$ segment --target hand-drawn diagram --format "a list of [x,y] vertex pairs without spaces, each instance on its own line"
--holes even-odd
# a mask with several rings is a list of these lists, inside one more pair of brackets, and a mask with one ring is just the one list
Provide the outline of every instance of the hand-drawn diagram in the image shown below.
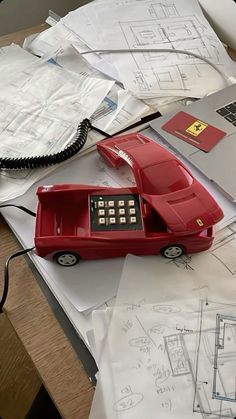
[[173,19],[166,19],[159,22],[157,20],[137,21],[120,22],[121,27],[130,48],[139,48],[146,45],[150,46],[153,45],[157,47],[161,45],[162,47],[171,48],[182,45],[189,45],[189,41],[194,43],[195,41],[199,47],[198,52],[204,51],[209,56],[208,48],[202,39],[202,35],[204,35],[205,26],[199,22],[197,18],[193,17],[180,17]]
[[[218,233],[215,240],[215,244],[205,254],[206,259],[204,260],[205,264],[206,262],[213,267],[213,263],[217,271],[220,266],[225,272],[225,277],[229,277],[229,275],[236,275],[236,260],[235,256],[236,250],[236,223],[234,222],[228,226]],[[179,268],[187,270],[193,270],[199,271],[199,265],[194,262],[198,256],[194,255],[184,255],[179,258],[170,261],[166,261],[166,264],[171,264]]]
[[235,256],[236,246],[236,235],[234,234],[222,243],[215,247],[211,252],[214,257],[223,264],[223,265],[232,275],[236,275],[236,260]]
[[133,393],[131,387],[129,386],[127,386],[121,389],[121,393],[122,397],[115,403],[114,408],[115,411],[120,412],[130,409],[134,407],[138,404],[143,400],[143,395],[139,393]]
[[165,4],[162,2],[163,3],[151,4],[149,7],[150,15],[158,19],[160,19],[169,17],[173,17],[179,16],[178,10],[174,4]]
[[133,61],[133,74],[134,78],[133,82],[138,86],[140,92],[150,92],[154,85],[162,92],[166,90],[188,90],[190,81],[192,77],[199,79],[203,78],[202,70],[205,64],[201,59],[182,53],[154,52],[147,49],[177,49],[185,51],[189,51],[207,59],[219,65],[223,65],[221,52],[218,40],[204,20],[197,16],[192,15],[186,16],[181,15],[182,13],[175,4],[162,1],[163,2],[154,2],[147,6],[146,15],[150,15],[150,19],[123,21],[119,22],[120,29],[128,48],[133,49],[138,49],[142,48],[148,50],[141,53],[131,53]]
[[170,264],[174,264],[176,267],[181,268],[188,270],[193,270],[195,269],[191,266],[192,256],[188,255],[182,255],[181,257],[171,260],[170,260],[165,263]]
[[[194,389],[193,412],[201,413],[203,418],[235,418],[236,412],[236,388],[235,375],[236,355],[235,351],[236,339],[236,305],[224,304],[208,301],[202,301],[199,313],[199,331],[190,333],[184,329],[182,333],[168,336],[164,336],[165,346],[173,376],[191,376],[194,384]],[[219,310],[223,314],[218,314]],[[228,313],[234,313],[230,316]]]
[[[220,400],[236,402],[236,385],[234,372],[234,368],[231,369],[232,360],[234,364],[235,355],[236,333],[236,316],[226,316],[218,314],[216,316],[216,331],[215,342],[214,365],[213,392],[213,398]],[[226,383],[224,385],[223,393],[222,390],[222,383]],[[228,381],[228,374],[231,379]],[[225,365],[225,364],[227,364],[225,372]],[[231,377],[231,372],[233,374]]]
[[[193,407],[195,412],[202,412],[203,418],[207,417],[216,418],[235,418],[236,412],[236,388],[235,375],[236,355],[235,351],[236,339],[236,305],[222,304],[211,301],[206,305],[203,301],[200,309],[201,322],[198,337],[195,377],[194,375],[195,391]],[[188,347],[189,336],[184,336],[185,344]]]
[[[171,418],[194,418],[198,417],[214,419],[231,418],[236,418],[236,382],[235,378],[236,356],[236,304],[205,299],[200,301],[196,299],[174,303],[137,306],[130,311],[126,306],[115,308],[111,329],[116,343],[114,347],[110,347],[112,355],[113,381],[116,391],[112,410],[119,411],[133,410],[133,414],[125,416],[123,418],[142,418],[152,399],[152,409],[158,411],[158,418],[162,419]],[[118,361],[123,351],[125,355],[125,366]],[[149,418],[156,418],[154,412]],[[185,398],[184,404],[179,401]],[[119,343],[117,339],[117,332],[119,336]],[[110,345],[113,339],[109,339]]]

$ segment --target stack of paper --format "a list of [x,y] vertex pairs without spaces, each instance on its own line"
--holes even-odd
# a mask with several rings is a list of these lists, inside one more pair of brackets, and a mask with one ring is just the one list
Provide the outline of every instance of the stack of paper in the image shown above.
[[[33,51],[42,54],[64,47],[69,44],[74,46],[83,56],[93,67],[122,83],[125,89],[131,92],[135,97],[143,99],[153,106],[161,106],[167,102],[177,101],[184,97],[201,97],[224,86],[226,82],[225,76],[232,74],[233,70],[232,64],[222,44],[204,17],[197,0],[174,0],[173,2],[144,0],[140,2],[136,0],[96,0],[70,13],[63,18],[54,26],[37,37],[28,47]],[[88,53],[95,50],[106,50],[106,53]],[[198,58],[187,54],[196,54]],[[174,49],[179,52],[172,53]]]
[[235,338],[236,312],[234,278],[236,272],[235,255],[235,224],[219,235],[213,247],[207,252],[170,261],[151,257],[140,258],[129,255],[126,259],[114,308],[93,311],[93,332],[89,334],[91,347],[99,368],[98,382],[89,419],[140,419],[147,418],[172,419],[195,418],[197,413],[204,417],[235,417],[235,382],[233,373],[236,363],[234,352]]
[[[79,123],[86,118],[90,118],[100,105],[112,88],[114,81],[80,75],[53,64],[49,63],[30,54],[18,46],[13,45],[0,49],[1,55],[0,68],[1,74],[0,87],[1,91],[0,98],[0,156],[13,158],[39,156],[55,153],[65,148],[65,146],[73,140]],[[0,202],[5,201],[25,192],[31,184],[41,177],[46,175],[53,168],[31,171],[1,171],[0,180]],[[89,140],[86,144],[85,149],[92,145]]]
[[[140,1],[134,0],[97,0],[71,12],[52,27],[25,43],[25,47],[30,51],[44,57],[40,59],[15,46],[0,49],[1,93],[0,109],[2,110],[0,119],[1,133],[1,154],[16,157],[20,155],[35,155],[54,152],[67,144],[73,137],[78,123],[85,117],[90,117],[93,125],[110,134],[114,134],[138,121],[144,116],[158,110],[164,113],[186,105],[188,98],[200,97],[222,87],[226,83],[223,73],[230,75],[233,71],[232,63],[219,40],[203,16],[197,0],[176,0],[171,3],[147,0]],[[26,191],[31,184],[48,173],[48,169],[19,172],[2,171],[0,177],[1,188],[0,201],[8,200]],[[84,150],[91,148],[101,136],[92,130]],[[119,53],[93,53],[81,55],[98,49],[113,50],[123,50]],[[183,53],[175,53],[165,52],[163,50],[182,50]],[[199,59],[184,53],[184,51],[197,54]],[[206,63],[204,59],[210,61],[215,68]],[[49,59],[54,66],[47,63]]]

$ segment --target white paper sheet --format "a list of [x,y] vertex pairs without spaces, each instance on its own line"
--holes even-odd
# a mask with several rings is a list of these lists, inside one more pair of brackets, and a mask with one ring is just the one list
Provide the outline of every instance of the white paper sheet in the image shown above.
[[[78,124],[85,118],[89,118],[95,111],[115,83],[111,81],[85,77],[63,69],[55,65],[45,63],[31,55],[19,47],[13,46],[4,51],[3,58],[0,62],[0,68],[4,81],[0,81],[1,88],[0,99],[0,150],[1,156],[14,157],[34,156],[54,153],[64,148],[74,137]],[[31,184],[54,168],[40,170],[18,172],[2,171],[0,177],[1,188],[0,195],[0,202],[22,194]],[[15,78],[12,74],[12,70],[8,75],[8,68],[12,68],[13,59],[17,59]],[[85,147],[89,145],[89,140]]]
[[[100,77],[104,77],[103,72],[111,78],[115,80],[119,80],[118,74],[116,69],[111,63],[107,63],[106,60],[95,54],[90,54],[83,57],[80,53],[81,52],[88,51],[89,49],[81,38],[59,21],[55,26],[42,32],[30,42],[25,41],[24,48],[31,52],[40,56],[51,55],[57,51],[55,59],[61,65],[74,71],[77,67],[81,73],[81,71],[87,75],[91,75]],[[78,53],[68,57],[68,48],[73,48]],[[99,69],[95,69],[96,65]]]
[[[194,418],[197,414],[202,416],[211,415],[216,418],[229,417],[233,418],[236,412],[234,371],[235,367],[235,340],[236,304],[232,301],[223,301],[200,300],[196,298],[188,300],[169,301],[136,307],[130,310],[125,306],[118,306],[114,308],[105,347],[103,350],[99,375],[102,386],[105,414],[104,418],[115,419],[141,419],[145,417],[156,419],[157,413],[160,419],[181,418]],[[96,320],[96,311],[93,316]]]
[[[104,346],[106,345],[106,341],[112,315],[112,310],[107,308],[106,310],[96,310],[96,315],[92,314],[91,324],[93,328],[90,332],[90,336],[92,336],[93,345],[93,355],[96,361],[98,367],[100,363],[100,360],[103,355]],[[105,411],[103,390],[101,382],[98,371],[97,378],[97,382],[93,399],[90,412],[89,419],[106,419],[106,415]],[[94,330],[96,330],[96,339],[95,336]]]
[[[231,364],[224,366],[218,361],[221,370],[216,374],[221,391],[223,386],[230,393],[234,387],[230,373],[235,367],[235,357],[230,358],[229,353],[235,350],[230,345],[235,328],[232,318],[236,321],[235,301],[236,295],[235,281],[236,269],[235,257],[236,241],[236,227],[234,223],[217,233],[214,245],[209,251],[191,256],[186,255],[174,260],[167,260],[159,256],[140,258],[128,254],[125,262],[116,301],[115,318],[118,311],[118,323],[116,317],[111,329],[101,330],[110,316],[110,309],[107,316],[106,311],[93,313],[93,321],[98,363],[100,370],[100,376],[91,411],[91,419],[103,417],[108,419],[124,417],[137,419],[145,417],[139,403],[135,409],[135,401],[137,401],[137,382],[142,383],[138,393],[146,397],[139,402],[144,404],[144,408],[150,418],[154,409],[158,410],[158,418],[184,417],[189,418],[201,412],[203,417],[214,412],[214,419],[226,416],[233,418],[235,405],[227,401],[224,393],[222,401],[212,399],[212,391],[214,382],[213,367],[214,353],[219,361],[223,355]],[[167,327],[167,313],[171,314],[173,335],[173,346],[177,357],[177,350],[183,348],[182,344],[188,347],[185,351],[185,361],[192,365],[191,373],[180,375],[183,379],[169,391],[168,377],[164,379],[163,375],[172,366],[167,363],[167,368],[160,368],[161,360],[157,353],[152,364],[150,350],[150,341],[158,335],[165,339],[166,330],[170,336],[172,331]],[[219,312],[225,318],[226,314],[231,316],[230,323],[226,325],[228,345],[224,355],[215,351],[215,339],[217,332],[216,322]],[[185,315],[182,310],[193,298],[198,306],[199,296],[206,304],[202,304],[202,311],[198,312],[203,318],[202,328],[195,333],[189,335],[189,330],[194,330],[189,314]],[[159,383],[151,400],[147,400],[146,388],[152,388],[152,383],[144,381],[148,378],[144,367],[149,362],[153,377],[163,377],[163,382]],[[181,393],[188,379],[190,404],[185,403],[180,406],[176,402],[187,395]],[[153,316],[153,307],[158,315],[157,324],[153,321],[154,327],[146,327]],[[134,324],[139,330],[138,339],[133,340],[137,345],[131,345]],[[199,377],[198,381],[193,368],[199,358]],[[172,307],[179,305],[181,301],[181,313],[169,310]],[[206,348],[206,342],[212,355],[210,359]],[[127,361],[135,363],[130,371]],[[134,371],[138,374],[132,382],[131,378]],[[125,343],[122,347],[122,332]],[[119,400],[117,412],[116,396]],[[199,344],[199,349],[196,353],[196,344]],[[222,371],[223,379],[218,380]],[[114,337],[119,335],[119,343]],[[114,369],[112,374],[112,364],[114,360]],[[152,308],[150,313],[148,308],[151,304]],[[110,339],[106,343],[107,333]],[[167,304],[168,299],[172,304]],[[147,357],[143,359],[145,352]]]
[[[104,131],[107,131],[109,127],[117,116],[127,103],[131,96],[129,92],[122,89],[117,85],[114,85],[113,88],[103,101],[96,111],[93,115],[91,119],[92,124]],[[144,107],[145,109],[145,104]]]
[[1,129],[0,137],[1,143],[1,154],[10,157],[17,157],[21,155],[37,155],[57,152],[70,142],[76,130],[78,123],[92,115],[110,90],[115,82],[83,77],[51,64],[39,64],[35,67],[18,74],[14,81],[1,87],[0,113],[1,117],[0,123]]
[[[104,61],[99,59],[100,71],[96,70],[94,66],[90,65],[79,52],[87,50],[82,43],[78,43],[78,38],[60,22],[53,28],[51,28],[38,35],[38,36],[28,47],[30,51],[37,52],[42,55],[49,54],[53,56],[54,61],[63,67],[76,73],[89,77],[96,77],[105,78],[105,76],[101,73],[102,69],[100,61]],[[93,124],[99,128],[111,134],[123,129],[137,121],[144,115],[154,112],[149,106],[134,97],[127,91],[117,85],[114,85],[93,116]],[[92,60],[93,65],[97,64],[98,57],[96,60]],[[111,76],[115,74],[109,74]]]
[[98,374],[98,380],[95,391],[90,412],[89,419],[106,419],[105,409],[104,407],[103,394],[100,380]]
[[0,86],[3,85],[3,86],[10,81],[12,77],[16,79],[16,75],[26,69],[38,64],[40,62],[39,58],[32,55],[22,49],[19,45],[12,44],[5,47],[0,48],[0,65],[1,73]]
[[[61,23],[78,35],[91,48],[99,49],[140,48],[144,49],[153,48],[162,48],[179,49],[192,51],[207,58],[217,65],[227,73],[231,71],[230,60],[221,43],[204,17],[196,0],[176,0],[170,4],[168,1],[154,3],[150,0],[138,1],[119,1],[103,0],[96,3],[96,7],[91,3],[70,13],[61,19]],[[133,92],[137,97],[143,98],[169,95],[201,97],[205,94],[223,87],[224,81],[220,75],[212,68],[200,60],[183,54],[157,53],[148,51],[141,53],[122,53],[105,55],[106,60],[110,60],[117,68],[125,88]]]

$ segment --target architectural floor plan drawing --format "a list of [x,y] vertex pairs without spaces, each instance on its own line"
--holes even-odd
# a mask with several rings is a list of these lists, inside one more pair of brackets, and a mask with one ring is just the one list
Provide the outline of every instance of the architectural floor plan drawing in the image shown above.
[[150,5],[149,7],[150,15],[155,18],[159,19],[171,17],[178,17],[179,15],[178,10],[175,4],[160,2],[162,3],[155,3]]
[[[116,75],[123,84],[125,88],[141,99],[147,99],[168,96],[201,97],[213,90],[221,88],[224,83],[224,73],[217,74],[217,69],[213,68],[205,59],[211,62],[228,75],[233,74],[233,67],[222,44],[204,16],[197,0],[113,0],[111,9],[109,0],[104,0],[96,4],[96,10],[89,4],[80,10],[75,11],[62,19],[62,24],[71,30],[92,49],[105,49],[111,52],[99,55],[116,69]],[[198,57],[188,55],[186,51],[198,55]],[[157,51],[165,49],[175,52],[163,51]],[[100,34],[95,38],[94,33]],[[176,49],[182,50],[177,53]]]
[[156,419],[158,411],[158,419],[220,419],[227,418],[236,419],[236,381],[235,377],[236,357],[236,304],[222,301],[213,301],[207,298],[201,300],[196,299],[176,301],[142,305],[118,306],[114,308],[106,346],[101,360],[100,371],[100,376],[110,393],[111,398],[106,398],[108,417],[112,419],[142,419],[146,416],[150,419]]
[[[149,20],[120,22],[120,27],[128,47],[132,49],[138,48],[175,49],[190,51],[217,64],[222,65],[220,54],[217,43],[208,34],[208,28],[197,18],[193,16],[187,17],[179,17],[176,8],[162,5],[163,4],[153,4],[150,12],[154,18]],[[153,82],[161,91],[170,90],[189,90],[189,81],[193,74],[195,78],[201,78],[201,74],[202,68],[205,64],[201,60],[186,54],[162,52],[145,51],[141,54],[132,54],[137,68],[134,72],[134,80],[138,85],[140,90],[143,92],[153,88]],[[167,19],[164,13],[168,14],[166,10],[171,11]],[[163,18],[157,18],[162,10]],[[158,11],[156,12],[154,17],[154,10]]]
[[[230,306],[214,302],[202,302],[200,313],[200,325],[197,334],[197,341],[194,342],[193,335],[189,334],[189,330],[184,330],[180,333],[164,337],[166,349],[173,377],[183,377],[191,376],[194,384],[193,413],[199,413],[204,419],[211,418],[235,418],[236,412],[236,388],[235,375],[236,355],[235,351],[236,339],[236,306]],[[232,311],[235,315],[224,314]]]
[[[204,38],[207,29],[196,17],[192,16],[193,17],[181,17],[169,19],[163,19],[159,21],[154,19],[150,20],[119,22],[127,43],[130,48],[138,48],[147,46],[151,47],[152,46],[160,47],[184,49],[185,44],[189,48],[192,44],[197,54],[198,53],[209,58],[215,50],[211,51],[211,49],[214,44],[212,39],[212,44],[208,44]],[[218,54],[216,54],[216,58],[219,59]]]
[[[211,301],[202,301],[200,312],[200,324],[197,342],[195,364],[193,373],[193,377],[195,388],[193,406],[193,411],[201,413],[203,418],[235,418],[236,414],[236,378],[235,374],[236,358],[236,305],[218,303]],[[182,347],[185,348],[185,352],[188,357],[193,349],[190,335],[182,335]]]

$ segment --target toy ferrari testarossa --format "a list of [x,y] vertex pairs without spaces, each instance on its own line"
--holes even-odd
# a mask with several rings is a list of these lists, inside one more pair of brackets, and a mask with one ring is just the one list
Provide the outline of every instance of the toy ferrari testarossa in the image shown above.
[[206,250],[212,245],[213,237],[213,225],[223,218],[223,212],[212,196],[178,159],[170,152],[155,142],[140,134],[135,133],[106,139],[97,143],[97,150],[110,166],[117,167],[123,164],[128,164],[133,172],[136,183],[136,187],[116,188],[75,184],[54,185],[39,187],[37,192],[39,201],[36,220],[35,241],[36,253],[40,256],[56,260],[61,266],[73,266],[81,259],[96,259],[126,256],[129,252],[136,255],[154,255],[160,253],[167,258],[178,258],[184,253],[189,254]]

